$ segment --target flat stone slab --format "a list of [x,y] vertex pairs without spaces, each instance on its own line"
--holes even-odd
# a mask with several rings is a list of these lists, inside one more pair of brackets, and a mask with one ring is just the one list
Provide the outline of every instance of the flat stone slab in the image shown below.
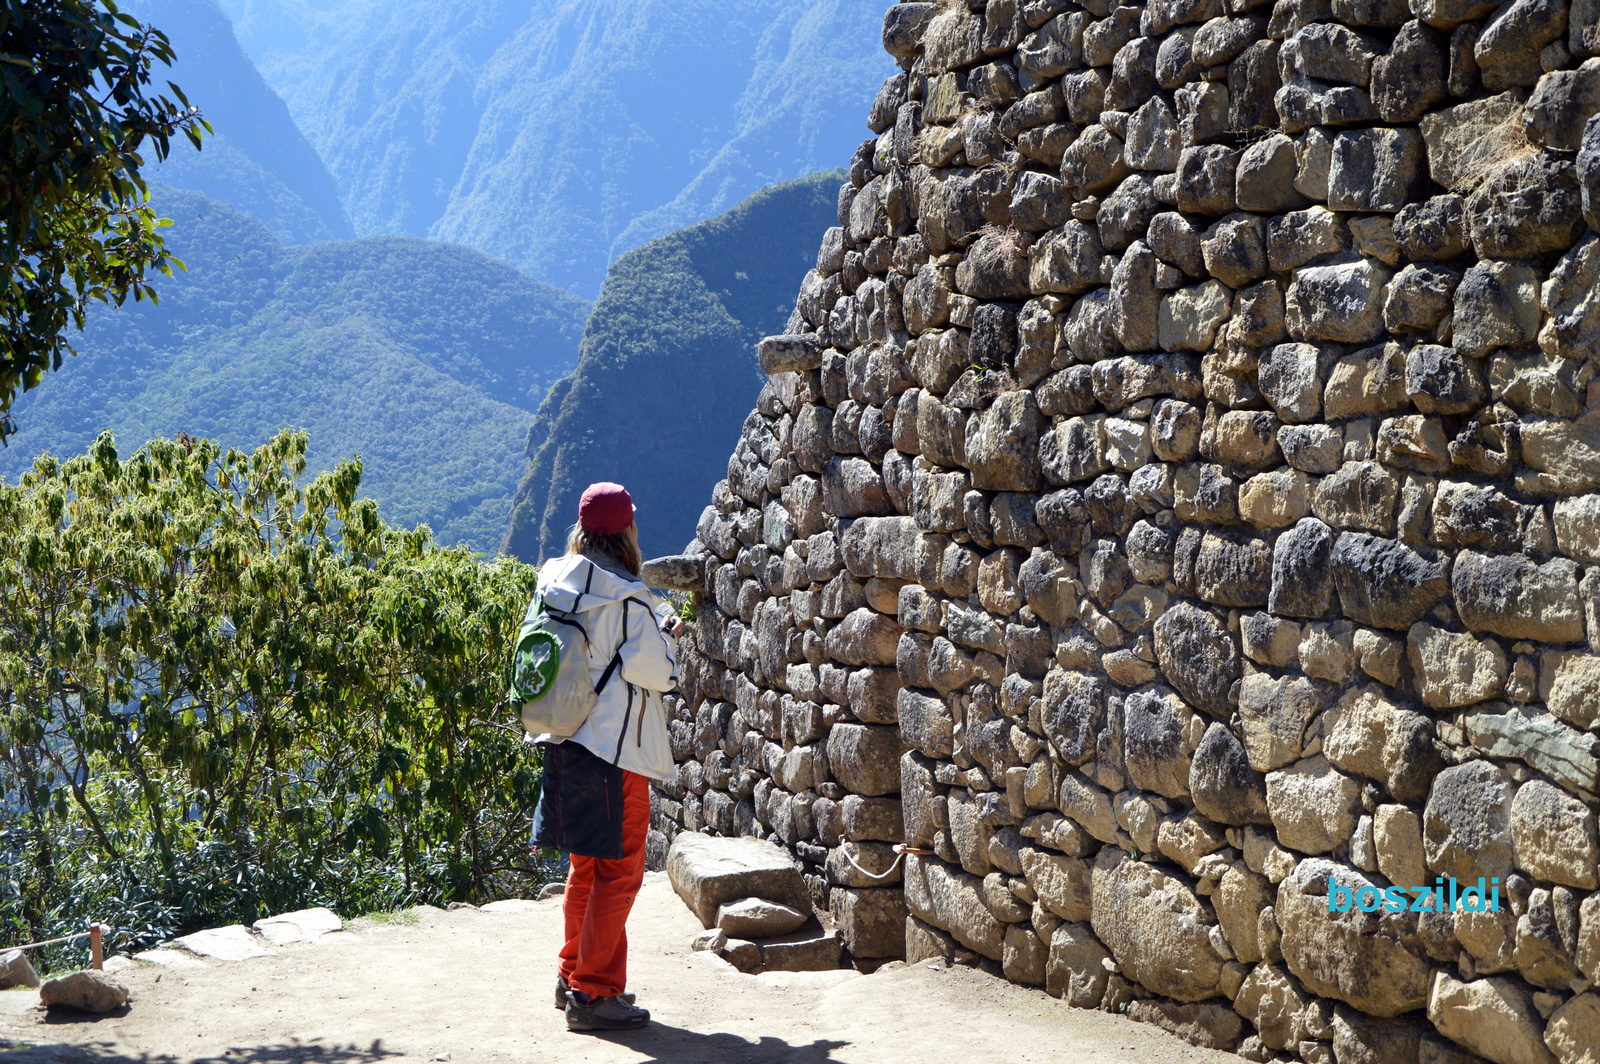
[[532,911],[541,907],[538,902],[525,899],[506,899],[486,904],[481,907],[483,912],[494,913],[520,913]]
[[201,963],[194,955],[181,950],[167,949],[156,949],[141,952],[134,954],[134,960],[169,967],[181,968],[190,967],[203,967]]
[[344,930],[342,920],[337,914],[326,908],[317,907],[278,915],[256,921],[253,927],[270,945],[278,946],[315,939],[324,935]]
[[783,849],[757,839],[713,837],[697,832],[682,832],[675,838],[668,855],[666,870],[674,890],[706,928],[715,925],[719,907],[725,903],[753,897],[785,905],[809,916],[814,910],[799,872]]
[[271,955],[273,951],[269,947],[242,925],[235,924],[217,928],[209,929],[175,939],[172,944],[197,955],[224,961],[238,961]]
[[763,968],[767,972],[816,972],[836,970],[841,966],[842,940],[836,931],[819,931],[814,927],[774,939],[763,940],[760,944]]

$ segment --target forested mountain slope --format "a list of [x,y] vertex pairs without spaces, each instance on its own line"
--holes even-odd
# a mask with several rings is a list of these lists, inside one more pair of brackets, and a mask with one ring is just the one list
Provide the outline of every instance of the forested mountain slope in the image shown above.
[[223,0],[244,45],[328,164],[355,230],[429,236],[470,245],[570,291],[592,297],[616,256],[664,233],[723,211],[763,186],[840,164],[862,138],[860,118],[892,65],[878,48],[883,4],[848,0],[492,0],[466,5],[444,0]]
[[213,0],[138,0],[129,11],[167,34],[178,58],[174,68],[160,70],[161,79],[175,81],[212,126],[216,134],[205,138],[203,150],[196,152],[186,143],[175,144],[168,161],[151,169],[148,175],[165,184],[193,189],[262,220],[282,242],[298,244],[352,237],[332,178],[317,153],[296,125],[283,101],[264,80],[241,49],[228,19]]
[[715,482],[725,475],[728,455],[763,381],[753,347],[762,336],[781,331],[793,308],[795,294],[826,228],[837,223],[837,190],[844,175],[839,170],[766,188],[719,217],[669,234],[623,256],[612,268],[586,328],[577,371],[550,391],[528,435],[528,465],[501,549],[530,562],[561,552],[583,488],[596,480],[616,480],[628,486],[639,512],[641,546],[647,557],[679,551],[694,534],[695,522]]
[[193,191],[157,187],[155,205],[175,223],[167,240],[190,269],[158,284],[162,302],[98,311],[75,343],[80,355],[19,400],[16,416],[20,430],[0,456],[0,474],[14,478],[42,452],[77,454],[104,428],[113,429],[125,453],[152,437],[185,432],[242,447],[256,446],[287,426],[309,430],[314,471],[353,454],[365,459],[364,490],[381,503],[386,519],[403,524],[429,521],[442,540],[492,551],[501,536],[523,462],[519,449],[529,420],[551,383],[573,369],[588,304],[466,248],[404,237],[382,237],[297,248],[284,246],[263,223]]

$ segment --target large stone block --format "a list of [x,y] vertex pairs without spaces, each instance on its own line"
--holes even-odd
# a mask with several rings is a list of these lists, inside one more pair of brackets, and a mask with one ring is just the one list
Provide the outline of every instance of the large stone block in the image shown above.
[[713,927],[722,904],[747,898],[757,898],[775,902],[809,915],[812,910],[810,898],[795,863],[783,849],[758,839],[714,837],[691,831],[678,832],[668,853],[666,870],[673,888],[707,929]]
[[1282,936],[1281,949],[1286,966],[1313,993],[1338,999],[1378,1017],[1393,1017],[1427,1005],[1432,969],[1416,938],[1415,921],[1382,910],[1364,912],[1354,903],[1345,911],[1330,911],[1329,894],[1332,883],[1355,892],[1382,891],[1382,887],[1355,869],[1331,860],[1309,859],[1301,862],[1280,885],[1275,913]]
[[1151,991],[1185,1002],[1200,1001],[1219,993],[1223,960],[1212,946],[1208,931],[1216,922],[1209,906],[1179,880],[1162,872],[1158,866],[1136,862],[1119,848],[1106,846],[1095,861],[1092,876],[1092,926],[1096,935],[1107,947],[1129,977]]

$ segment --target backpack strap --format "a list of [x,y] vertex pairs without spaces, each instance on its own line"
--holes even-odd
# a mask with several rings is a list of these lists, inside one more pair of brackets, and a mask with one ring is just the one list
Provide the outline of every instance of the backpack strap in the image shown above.
[[595,687],[597,696],[603,690],[616,670],[622,665],[622,650],[628,639],[627,629],[628,609],[631,599],[626,597],[623,601],[623,615],[621,639],[613,656]]

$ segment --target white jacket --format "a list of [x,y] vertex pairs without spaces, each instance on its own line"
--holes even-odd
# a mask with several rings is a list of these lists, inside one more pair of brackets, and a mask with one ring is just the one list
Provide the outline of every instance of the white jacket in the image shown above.
[[[676,776],[661,693],[677,688],[675,639],[662,632],[660,625],[672,609],[609,559],[567,554],[544,563],[536,587],[550,609],[575,613],[589,636],[588,664],[592,682],[598,683],[619,650],[621,662],[607,681],[590,716],[570,739],[609,763],[656,780],[669,780]],[[536,742],[563,742],[549,734],[535,737]]]

